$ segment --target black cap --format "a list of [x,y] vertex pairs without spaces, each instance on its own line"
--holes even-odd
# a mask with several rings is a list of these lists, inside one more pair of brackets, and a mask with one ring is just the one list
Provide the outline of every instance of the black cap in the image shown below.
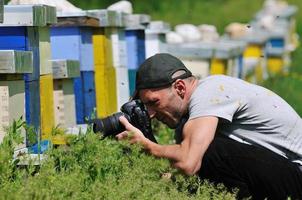
[[[159,53],[149,58],[142,63],[139,68],[136,74],[136,90],[132,98],[136,98],[137,92],[138,90],[143,89],[158,88],[171,85],[175,80],[179,79],[183,79],[192,76],[192,74],[179,59],[169,54],[165,53]],[[172,78],[173,74],[178,71],[183,71],[184,73],[179,76]]]

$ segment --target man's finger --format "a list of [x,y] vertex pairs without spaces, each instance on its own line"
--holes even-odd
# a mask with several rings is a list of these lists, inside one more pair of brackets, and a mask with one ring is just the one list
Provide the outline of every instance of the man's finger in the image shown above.
[[121,116],[120,118],[119,116],[119,121],[124,125],[125,129],[131,131],[136,132],[138,129],[134,127],[134,126],[130,124],[128,120],[123,116]]
[[115,136],[118,140],[126,139],[128,136],[128,131],[124,131]]

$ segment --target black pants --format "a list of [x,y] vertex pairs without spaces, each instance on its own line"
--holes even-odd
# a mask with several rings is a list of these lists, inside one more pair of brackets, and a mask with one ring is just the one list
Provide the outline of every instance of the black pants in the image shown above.
[[264,148],[254,146],[240,143],[231,139],[220,136],[215,138],[209,147],[204,156],[199,174],[202,179],[207,179],[215,183],[223,183],[228,189],[239,188],[238,199],[251,196],[254,199],[264,199],[264,198],[276,200],[281,199],[285,199],[289,196],[293,200],[298,199],[302,199],[302,172],[299,168],[298,164],[293,163],[286,159]]

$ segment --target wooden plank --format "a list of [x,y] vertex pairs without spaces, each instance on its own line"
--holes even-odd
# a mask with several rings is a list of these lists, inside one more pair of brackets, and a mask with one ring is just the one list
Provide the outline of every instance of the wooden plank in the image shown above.
[[53,71],[54,80],[55,79],[72,78],[81,76],[80,75],[80,66],[79,61],[75,60],[72,60],[63,59],[59,60],[51,60]]
[[9,122],[11,123],[14,121],[12,120],[17,120],[21,117],[25,118],[25,85],[23,80],[15,80],[13,81],[0,81],[0,86],[8,86],[9,92],[9,105],[10,103],[9,110]]
[[20,73],[32,73],[33,69],[33,63],[32,52],[28,51],[23,51],[5,50],[0,50],[0,73],[10,74],[13,73],[13,74]]
[[125,25],[127,30],[144,30],[149,22],[150,22],[151,18],[149,15],[143,14],[126,14],[124,18]]
[[71,79],[56,79],[58,80],[54,80],[54,98],[55,118],[55,123],[56,125],[60,124],[62,128],[66,128],[71,127],[76,125],[76,121],[75,102],[75,97],[73,89],[73,80]]
[[145,35],[144,30],[126,30],[125,35],[126,40],[127,52],[128,69],[138,69],[139,65],[145,60]]
[[89,118],[93,115],[95,111],[94,110],[96,106],[95,86],[94,76],[95,76],[93,71],[82,71],[81,74],[83,81],[83,89],[84,95],[83,93],[84,99],[84,111],[85,119],[88,118]]
[[45,5],[5,5],[4,8],[3,24],[0,25],[1,26],[35,26],[40,27],[45,26],[48,24],[54,23],[57,21],[56,18],[56,8],[51,6]]
[[104,70],[100,70],[96,71],[95,76],[96,89],[99,89],[96,92],[97,113],[97,117],[102,118],[100,117],[105,117],[113,113],[118,111],[117,104],[116,81],[116,77],[115,68],[111,67],[106,68],[103,66],[96,66],[96,68],[102,69]]
[[95,83],[96,101],[96,105],[97,117],[100,118],[107,116],[109,113],[108,109],[109,105],[108,96],[108,90],[106,87],[106,86],[105,67],[102,65],[95,65],[95,70],[96,68],[95,75]]
[[92,40],[93,40],[93,46],[94,60],[94,64],[97,65],[101,65],[107,67],[113,67],[112,48],[112,44],[111,37],[107,35],[105,35],[105,29],[103,28],[96,28],[98,29],[94,29]]
[[40,69],[40,75],[52,74],[52,68],[50,60],[51,58],[51,53],[50,38],[49,27],[39,27],[39,43]]
[[128,60],[127,58],[128,64],[128,69],[137,69],[138,67],[138,46],[137,31],[135,30],[126,30],[125,35],[127,48],[128,56]]
[[[12,124],[15,119],[16,121],[22,117],[24,120],[25,116],[25,90],[24,81],[22,80],[15,80],[13,81],[0,81],[0,86],[3,87],[8,87],[8,94],[9,98],[8,109],[9,114],[8,115],[8,120],[10,125]],[[26,141],[25,129],[21,129],[21,134],[23,138],[23,142],[16,147],[17,149],[25,147]],[[4,113],[5,115],[5,110]]]
[[117,112],[120,108],[117,107],[117,94],[116,89],[117,91],[116,76],[116,69],[112,67],[108,67],[110,68],[106,68],[105,75],[105,76],[107,80],[105,83],[108,90],[108,100],[109,104],[108,109],[109,114],[111,114]]
[[3,50],[23,50],[23,51],[27,50],[27,28],[25,27],[0,27],[0,49]]
[[[108,60],[106,60],[107,58],[107,53],[108,55],[106,44],[106,37],[104,33],[104,29],[102,28],[97,28],[99,29],[94,29],[92,40],[93,41],[94,59],[94,64],[97,65],[102,65],[102,66],[107,64]],[[97,71],[96,67],[95,70],[96,71]]]
[[25,106],[26,120],[27,124],[32,125],[37,130],[41,129],[40,128],[40,85],[39,80],[35,80],[33,81],[25,81]]
[[145,39],[145,32],[143,31],[138,31],[137,34],[137,45],[138,57],[138,61],[137,61],[138,66],[140,65],[145,61],[146,57],[145,50],[146,52]]
[[83,87],[83,82],[81,77],[76,77],[78,78],[74,78],[74,90],[75,96],[76,112],[76,116],[77,124],[83,124],[84,122],[84,104]]
[[45,17],[46,19],[46,24],[49,25],[57,23],[57,11],[56,7],[51,6],[47,5],[43,5]]
[[79,46],[80,44],[80,71],[92,71],[94,70],[93,55],[92,35],[92,29],[88,27],[81,27],[80,30],[80,36],[81,40]]
[[80,49],[79,45],[80,41],[80,32],[78,27],[51,27],[50,34],[51,47],[52,59],[63,59],[80,60]]
[[128,102],[130,97],[129,92],[129,84],[128,73],[128,69],[126,68],[116,68],[116,83],[117,89],[116,87],[117,97],[117,108],[119,109],[124,103]]
[[105,35],[111,39],[112,48],[113,62],[113,66],[117,68],[120,67],[127,67],[128,63],[127,58],[127,50],[125,38],[125,32],[124,28],[112,27],[107,27],[109,28],[105,28]]
[[146,48],[145,52],[146,56],[146,58],[148,58],[156,54],[161,52],[162,50],[163,45],[165,42],[165,34],[149,33],[146,32],[145,38],[146,38],[145,42]]
[[1,144],[6,133],[6,127],[10,126],[9,125],[9,91],[8,86],[0,86],[0,142]]
[[[110,98],[109,88],[109,84],[107,76],[107,72],[108,68],[112,68],[113,64],[112,63],[112,47],[110,37],[106,37],[104,28],[97,28],[99,29],[94,29],[93,38],[94,55],[95,71],[95,85],[96,101],[97,117],[101,118],[107,116],[112,113],[112,109],[110,109],[110,101],[116,101],[113,96]],[[111,94],[114,95],[114,93]]]
[[73,88],[73,80],[71,79],[63,79],[62,82],[62,88],[64,97],[64,101],[65,119],[65,124],[66,128],[69,127],[76,125],[76,113],[75,100],[75,96]]
[[70,12],[66,12],[62,11],[64,12],[57,12],[58,22],[53,26],[64,26],[62,27],[71,26],[80,26],[95,27],[99,27],[99,19],[90,14],[86,11]]
[[99,20],[92,17],[67,17],[65,18],[58,18],[58,23],[54,25],[57,26],[65,26],[63,27],[70,26],[83,26],[94,27],[98,27],[99,25]]
[[124,26],[124,23],[121,16],[118,12],[104,9],[97,9],[95,10],[88,10],[88,13],[95,17],[99,19],[99,26],[102,27],[114,27],[112,26],[119,27]]
[[28,81],[39,80],[40,72],[40,60],[39,37],[39,27],[27,27],[26,30],[26,49],[24,50],[28,50],[33,52],[33,72],[32,74],[28,74],[25,76],[25,80]]
[[54,103],[53,96],[53,78],[52,74],[47,74],[49,75],[41,75],[40,78],[40,97],[41,117],[41,139],[51,139],[51,133],[54,126],[54,111],[53,107]]
[[128,72],[129,88],[129,93],[131,97],[134,93],[135,89],[136,74],[137,70],[135,69],[129,69]]
[[83,26],[94,27],[98,27],[99,25],[99,20],[97,18],[86,16],[83,16],[79,17],[58,17],[58,22],[52,26],[61,26],[65,27],[70,26]]
[[170,29],[170,24],[166,22],[162,21],[151,21],[148,25],[146,30],[146,34],[164,34],[169,32],[171,28]]
[[54,99],[54,120],[55,126],[65,127],[65,117],[64,100],[64,96],[62,88],[62,80],[54,80],[54,89],[53,93]]

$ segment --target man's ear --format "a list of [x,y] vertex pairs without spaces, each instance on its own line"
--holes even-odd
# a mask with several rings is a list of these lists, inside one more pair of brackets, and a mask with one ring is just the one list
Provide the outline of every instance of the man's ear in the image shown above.
[[183,99],[185,95],[186,91],[186,85],[184,81],[185,80],[179,79],[177,79],[174,83],[174,88],[179,96]]

